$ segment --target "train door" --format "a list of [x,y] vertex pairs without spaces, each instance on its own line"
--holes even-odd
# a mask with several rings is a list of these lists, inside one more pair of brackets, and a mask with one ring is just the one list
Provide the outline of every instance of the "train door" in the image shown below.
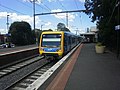
[[64,53],[66,54],[68,51],[68,39],[67,34],[64,34]]
[[69,35],[68,40],[69,50],[71,50],[71,37]]

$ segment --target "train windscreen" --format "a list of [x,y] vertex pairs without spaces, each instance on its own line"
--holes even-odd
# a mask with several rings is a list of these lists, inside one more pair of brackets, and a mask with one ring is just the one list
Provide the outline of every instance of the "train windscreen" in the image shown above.
[[45,47],[60,47],[61,41],[61,34],[44,34],[42,37],[42,46]]

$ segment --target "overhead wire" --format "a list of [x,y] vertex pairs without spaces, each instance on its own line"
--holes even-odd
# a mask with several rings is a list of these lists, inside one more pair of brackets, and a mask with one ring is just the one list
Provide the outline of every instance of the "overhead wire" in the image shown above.
[[[66,10],[66,9],[63,5],[59,0],[57,0],[62,7]],[[62,18],[60,19],[64,22],[66,21]],[[57,14],[56,13],[56,15],[57,15]]]
[[117,1],[120,2],[118,1],[120,0],[116,0],[114,7],[112,11],[112,13],[109,19],[107,24],[109,24],[112,17],[114,13],[116,7]]
[[[36,3],[36,5],[42,8],[43,9],[48,11],[48,8],[45,8],[41,6],[41,5]],[[42,3],[41,2],[41,4],[42,4]]]
[[28,5],[18,0],[16,0],[16,1],[29,8],[33,8]]
[[[26,14],[21,12],[14,9],[8,7],[4,5],[0,4],[1,7],[5,8],[18,13],[25,15],[28,15]],[[48,9],[51,13],[51,10],[48,6],[43,3],[42,3],[46,8],[47,11]],[[21,2],[18,0],[17,1],[25,6],[29,7],[30,9],[31,7],[27,5],[26,4]],[[58,0],[59,4],[66,10],[66,9],[62,3]],[[63,19],[62,20],[65,22]],[[42,6],[41,8],[43,8]],[[37,3],[37,5],[38,5],[38,4]],[[40,5],[39,4],[39,6],[40,6]]]
[[[52,10],[46,5],[42,2],[40,3],[45,7],[47,11],[51,12]],[[60,18],[62,20],[64,21],[62,22],[65,22],[64,19]],[[36,5],[41,6],[39,4]],[[57,14],[56,13],[56,15],[57,15]]]
[[[31,9],[31,8],[33,8],[28,5],[18,0],[16,1],[18,2]],[[36,3],[34,3],[42,9],[49,10],[45,8],[40,5],[41,4]],[[41,11],[36,8],[37,11],[41,12]],[[30,0],[30,2],[31,2],[31,1]],[[41,3],[42,3],[42,2],[41,1]]]
[[66,10],[67,10],[64,6],[60,1],[61,0],[57,0],[58,2],[62,7],[63,8]]
[[[59,1],[61,0],[57,0],[58,2],[61,6],[63,8],[67,11],[66,7]],[[66,13],[66,26],[68,26],[68,13]]]
[[43,4],[51,13],[51,10],[48,6],[43,3],[40,4]]
[[[42,2],[42,3],[48,10],[49,11],[51,12],[52,10],[46,5]],[[65,22],[64,19],[60,18],[63,22]],[[56,15],[57,15],[57,14],[56,13]]]
[[26,14],[13,9],[1,4],[0,5],[2,7],[10,10],[21,14],[26,15]]
[[[46,8],[43,8],[50,12],[52,11],[51,8],[50,8],[45,4],[42,2],[40,3]],[[41,5],[36,3],[37,5],[41,7]],[[64,21],[64,20],[63,19],[63,21]],[[55,27],[56,27],[56,26],[55,25]]]
[[[51,12],[51,9],[46,5],[42,2],[41,3],[45,8],[43,9],[45,9],[50,12]],[[41,7],[38,3],[37,5]]]
[[[75,2],[76,8],[79,10],[79,8],[76,0],[74,0]],[[83,28],[81,17],[80,13],[79,11],[79,15],[81,25]]]
[[[48,10],[51,11],[51,9],[44,4],[43,5],[46,7],[42,7],[40,4],[36,3],[34,3],[42,9],[44,9],[48,11]],[[19,1],[20,0],[17,0],[17,1],[25,6],[30,7],[28,8],[33,8],[24,3]],[[39,11],[40,13],[40,10],[36,10]],[[40,3],[42,4],[42,2]]]
[[[52,11],[47,5],[42,2],[41,3],[41,4],[40,6],[40,4],[35,3],[37,4],[35,5],[42,7],[40,8],[44,8],[41,6],[42,5],[45,7],[44,9],[50,12]],[[62,20],[64,21],[62,22],[65,22],[64,19],[60,18]],[[61,3],[62,7],[65,7],[62,5]],[[57,15],[57,14],[56,13],[56,15]]]

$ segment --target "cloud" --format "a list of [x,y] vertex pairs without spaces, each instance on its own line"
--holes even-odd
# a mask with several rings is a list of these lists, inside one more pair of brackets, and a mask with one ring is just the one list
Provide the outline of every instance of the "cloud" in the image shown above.
[[56,2],[56,0],[47,0],[50,2]]
[[[58,14],[54,14],[55,17],[59,19],[66,19],[66,13],[62,13]],[[68,13],[68,19],[69,21],[73,21],[74,20],[76,15],[73,13]],[[59,9],[55,9],[57,10],[53,10],[50,12],[61,12],[63,10]]]
[[53,26],[52,22],[46,21],[42,21],[42,19],[39,25],[39,26],[42,25],[43,30],[46,30],[54,28],[53,27]]
[[[12,21],[12,23],[16,21],[24,21],[28,22],[33,28],[33,16],[25,15],[19,15],[16,13],[12,13],[4,12],[0,12],[0,19],[6,19],[7,15],[9,15],[9,20],[11,24]],[[39,25],[41,21],[39,17],[37,16],[36,15],[35,20],[36,27],[39,27]]]
[[[40,4],[42,1],[43,0],[35,0],[35,3]],[[33,0],[23,0],[23,2],[33,2]]]
[[44,26],[49,26],[53,23],[50,22],[48,22],[44,24],[46,25]]
[[[19,15],[16,13],[12,13],[4,12],[0,12],[0,18],[5,19],[6,19],[7,15],[9,15],[9,18],[12,22],[17,21],[25,21],[30,23],[34,20],[31,20],[34,18],[28,15]],[[38,17],[37,19],[39,20]]]
[[12,21],[12,22],[17,21],[25,21],[31,23],[32,21],[32,17],[28,15],[17,15],[16,13],[12,13],[10,16],[10,17]]
[[7,12],[0,12],[0,18],[5,18],[7,16]]
[[[48,0],[48,2],[57,2],[58,0]],[[60,0],[59,1],[63,1],[64,0]]]
[[0,20],[2,18],[6,18],[8,14],[9,15],[12,13],[5,12],[0,12]]
[[84,0],[78,0],[83,3],[86,1]]
[[[39,4],[43,2],[45,0],[36,0],[35,3]],[[33,0],[23,0],[23,2],[33,2]],[[58,0],[46,0],[49,2],[57,2]],[[59,1],[63,1],[64,0],[60,0]]]
[[0,34],[5,34],[6,33],[6,29],[0,29]]
[[[33,29],[33,16],[25,15],[19,15],[16,13],[0,12],[0,19],[5,19],[5,21],[8,14],[9,16],[9,23],[12,23],[16,21],[24,21],[28,22],[31,26]],[[49,22],[45,22],[43,23],[41,19],[40,21],[40,18],[37,16],[35,16],[35,28],[41,29],[40,28],[41,23],[42,23],[45,25],[43,27],[46,29],[52,28],[52,23],[48,21]],[[0,33],[4,34],[3,33],[5,34],[7,31],[5,26],[4,30],[3,28],[0,28]]]
[[[13,13],[10,15],[12,22],[17,21],[24,21],[28,22],[32,27],[33,25],[33,16],[25,15],[18,15],[15,13]],[[41,20],[40,19],[37,15],[35,18],[35,23],[37,28],[38,27]]]

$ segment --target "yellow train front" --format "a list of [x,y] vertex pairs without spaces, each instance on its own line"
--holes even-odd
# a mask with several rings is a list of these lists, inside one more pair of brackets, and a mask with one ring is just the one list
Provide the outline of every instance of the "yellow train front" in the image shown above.
[[40,39],[39,50],[40,55],[48,56],[49,57],[51,56],[56,58],[60,58],[68,52],[75,46],[80,42],[80,38],[77,36],[69,32],[57,31],[50,31],[48,32],[42,32]]

